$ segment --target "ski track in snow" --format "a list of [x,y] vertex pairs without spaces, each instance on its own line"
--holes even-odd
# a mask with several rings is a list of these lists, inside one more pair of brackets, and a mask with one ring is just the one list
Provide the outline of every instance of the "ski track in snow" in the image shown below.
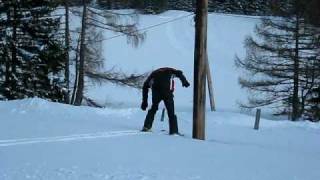
[[6,140],[0,140],[0,147],[14,146],[19,145],[34,144],[41,143],[62,142],[73,141],[86,140],[90,139],[107,138],[137,135],[146,134],[145,132],[141,132],[136,130],[131,130],[127,131],[116,131],[102,132],[83,134],[79,134],[64,136],[49,137],[33,138],[14,139]]

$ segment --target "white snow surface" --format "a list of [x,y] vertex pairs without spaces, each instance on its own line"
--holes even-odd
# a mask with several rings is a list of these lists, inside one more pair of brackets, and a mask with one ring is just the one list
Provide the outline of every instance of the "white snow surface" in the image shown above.
[[39,98],[0,102],[0,180],[7,180],[128,180],[210,180],[214,179],[229,180],[319,180],[320,172],[318,167],[320,160],[320,125],[316,123],[262,120],[258,131],[253,129],[254,118],[250,116],[228,112],[207,112],[206,129],[206,141],[192,139],[192,112],[177,111],[179,129],[185,136],[170,136],[166,133],[168,129],[167,116],[164,122],[160,122],[160,113],[156,115],[152,134],[139,132],[146,113],[137,108],[114,109],[110,108],[101,109],[85,107],[77,107],[49,102]]

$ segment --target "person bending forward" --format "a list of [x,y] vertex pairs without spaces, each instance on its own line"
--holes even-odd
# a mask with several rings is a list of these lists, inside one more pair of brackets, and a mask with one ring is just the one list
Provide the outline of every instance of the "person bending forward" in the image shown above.
[[175,134],[179,134],[177,120],[177,116],[175,115],[174,104],[173,94],[174,88],[174,82],[173,78],[178,77],[182,83],[182,87],[189,87],[190,85],[186,78],[181,70],[177,70],[173,68],[165,67],[164,68],[160,68],[154,71],[150,74],[146,80],[143,85],[143,90],[142,94],[143,98],[142,100],[141,109],[145,111],[148,106],[148,92],[150,87],[152,90],[152,104],[150,109],[149,109],[145,119],[144,124],[142,131],[151,131],[152,126],[156,112],[157,112],[159,103],[163,100],[168,113],[169,121],[169,134],[171,135]]

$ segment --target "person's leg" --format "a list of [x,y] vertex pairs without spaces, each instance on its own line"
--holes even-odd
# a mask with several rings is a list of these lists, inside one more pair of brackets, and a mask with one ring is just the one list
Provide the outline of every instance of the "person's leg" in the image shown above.
[[174,104],[173,96],[170,96],[166,98],[165,97],[164,102],[167,110],[169,121],[169,134],[173,134],[178,133],[178,127],[177,120],[177,116],[175,115]]
[[158,109],[158,106],[161,100],[161,98],[158,94],[153,92],[152,95],[152,105],[150,109],[149,109],[145,119],[144,126],[143,128],[146,130],[150,129],[152,128],[153,120],[154,122],[154,117]]

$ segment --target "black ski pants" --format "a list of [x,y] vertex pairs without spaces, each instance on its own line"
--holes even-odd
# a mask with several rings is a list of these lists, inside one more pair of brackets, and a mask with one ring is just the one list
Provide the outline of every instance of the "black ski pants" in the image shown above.
[[171,92],[165,95],[161,95],[161,94],[155,91],[152,91],[152,105],[150,109],[149,109],[145,119],[144,126],[145,127],[147,128],[151,128],[154,120],[154,117],[158,109],[159,104],[163,99],[166,108],[167,110],[169,121],[169,134],[171,134],[178,133],[178,129],[177,118],[175,114],[174,105],[173,95]]

